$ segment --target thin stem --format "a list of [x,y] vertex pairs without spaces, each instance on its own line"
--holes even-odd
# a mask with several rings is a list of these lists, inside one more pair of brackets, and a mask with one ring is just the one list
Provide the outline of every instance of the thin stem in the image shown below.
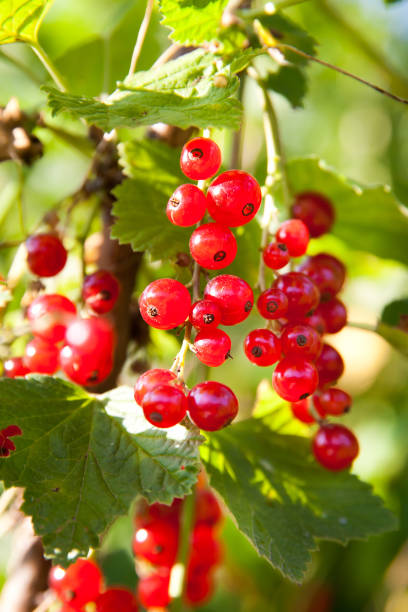
[[346,326],[372,332],[377,332],[377,326],[375,325],[370,324],[366,323],[354,322],[348,321]]
[[201,269],[198,263],[196,261],[194,264],[192,279],[193,298],[193,302],[197,301],[200,297],[200,277]]
[[155,62],[152,67],[157,67],[162,65],[166,63],[172,59],[182,47],[177,43],[174,43],[168,47],[159,57]]
[[67,86],[64,78],[59,72],[46,52],[39,43],[34,43],[30,45],[44,66],[56,85],[60,91],[65,92],[67,91]]
[[25,240],[27,236],[27,231],[25,225],[23,205],[22,194],[23,190],[24,178],[24,174],[22,164],[20,160],[16,161],[18,174],[18,188],[16,196],[19,216],[19,220],[21,232]]
[[129,77],[135,73],[136,67],[143,45],[148,29],[153,10],[154,4],[154,0],[147,0],[146,8],[145,12],[137,37],[131,60],[128,76]]
[[186,497],[184,501],[183,506],[179,543],[178,553],[176,562],[171,571],[169,589],[169,594],[172,599],[171,608],[171,612],[182,612],[184,608],[184,595],[187,578],[187,570],[186,572],[191,545],[191,536],[194,518],[195,504],[195,490],[194,488],[192,494]]
[[185,333],[183,341],[180,349],[174,360],[172,367],[170,369],[171,371],[176,373],[179,381],[184,382],[184,378],[185,362],[186,357],[191,345],[191,336],[192,326],[190,322],[187,322],[185,326]]
[[19,247],[22,242],[21,240],[16,240],[14,241],[8,241],[0,242],[0,250],[3,249],[14,248]]

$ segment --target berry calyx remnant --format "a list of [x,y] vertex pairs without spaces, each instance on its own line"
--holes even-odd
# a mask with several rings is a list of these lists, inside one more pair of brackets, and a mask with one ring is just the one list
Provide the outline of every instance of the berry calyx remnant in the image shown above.
[[183,184],[177,188],[170,198],[167,205],[166,212],[169,221],[175,225],[183,227],[190,227],[201,221],[206,211],[207,204],[205,195],[201,189],[195,185],[191,184]]
[[200,137],[191,140],[185,144],[182,150],[180,158],[180,166],[183,173],[189,178],[193,180],[205,180],[214,176],[219,169],[221,164],[221,152],[218,146],[212,139]]
[[212,270],[222,269],[230,265],[235,258],[237,251],[237,243],[235,237],[229,228],[218,223],[207,223],[195,229],[190,238],[189,246],[191,255],[196,262],[202,267]]

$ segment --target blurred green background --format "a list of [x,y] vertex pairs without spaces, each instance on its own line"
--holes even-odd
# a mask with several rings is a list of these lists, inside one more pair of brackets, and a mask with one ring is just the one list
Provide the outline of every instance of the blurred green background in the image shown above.
[[[296,586],[283,579],[257,555],[228,519],[225,526],[226,560],[219,574],[216,596],[201,610],[230,612],[406,612],[408,608],[408,362],[374,334],[349,327],[331,340],[344,356],[347,368],[341,385],[355,396],[353,411],[344,421],[355,429],[361,443],[361,452],[353,471],[373,485],[400,518],[400,531],[343,548],[327,542],[314,557],[305,586]],[[364,184],[389,183],[402,203],[408,206],[408,107],[390,100],[361,85],[314,63],[308,68],[309,86],[304,109],[293,110],[281,96],[275,98],[288,158],[316,154],[343,174]],[[386,6],[382,0],[310,0],[286,12],[319,41],[319,56],[408,98],[408,1]],[[40,31],[41,42],[76,93],[95,95],[114,90],[116,80],[125,77],[138,28],[145,9],[141,0],[55,0]],[[80,186],[90,164],[90,151],[80,138],[85,132],[66,119],[50,120],[56,126],[61,125],[73,135],[71,141],[49,129],[37,129],[46,154],[26,172],[22,195],[26,227],[32,230],[46,211],[63,201]],[[353,250],[336,238],[324,238],[312,245],[313,251],[328,249],[346,261],[350,275],[344,294],[352,321],[374,322],[385,304],[408,293],[408,272],[402,265]],[[32,52],[18,43],[0,49],[0,105],[5,105],[11,96],[17,97],[23,110],[31,111],[41,107],[46,99],[38,84],[47,82],[47,75]],[[222,381],[232,385],[239,396],[244,416],[252,407],[257,387],[266,373],[245,361],[240,345],[245,333],[256,326],[256,314],[233,331],[234,359],[222,366]],[[109,583],[134,585],[136,580],[130,547],[131,519],[120,519],[108,535],[99,556]],[[243,168],[263,175],[265,162],[260,104],[257,92],[250,85],[245,91]],[[12,161],[0,164],[0,241],[22,238],[16,203],[20,180]],[[140,60],[139,69],[148,68],[168,44],[167,31],[159,25],[160,18],[156,10]],[[148,357],[156,365],[170,365],[179,342],[174,335],[154,331]],[[78,294],[77,276],[79,261],[73,254],[70,265],[58,278],[58,288],[75,298]],[[75,209],[71,233],[80,232],[92,209],[92,202],[85,202]],[[0,542],[0,577],[3,581],[12,539],[5,535]],[[0,273],[6,274],[15,252],[0,250]],[[223,145],[227,157],[231,144],[230,136],[217,132],[216,137]],[[21,315],[18,309],[19,292],[7,320],[18,321]],[[141,289],[152,270],[147,262],[138,282]],[[127,382],[134,380],[127,369],[123,378]],[[50,291],[56,281],[46,281]],[[134,357],[144,359],[147,355],[135,353]],[[97,218],[92,229],[99,230]]]

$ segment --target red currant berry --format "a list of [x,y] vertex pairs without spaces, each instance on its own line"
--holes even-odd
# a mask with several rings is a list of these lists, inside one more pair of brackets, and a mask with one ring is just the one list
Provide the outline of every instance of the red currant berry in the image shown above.
[[286,245],[282,243],[278,242],[272,242],[266,246],[263,252],[263,259],[266,266],[274,270],[280,269],[287,265],[290,259],[290,255]]
[[269,320],[278,319],[286,314],[288,307],[288,299],[286,295],[278,289],[272,288],[261,293],[257,302],[257,307],[262,317]]
[[208,431],[216,431],[230,424],[236,416],[238,412],[238,401],[235,395],[230,388],[216,381],[206,381],[195,386],[191,390],[188,396],[188,408],[191,419],[199,428]]
[[278,395],[287,401],[292,402],[297,402],[308,397],[316,390],[318,383],[318,374],[316,368],[313,363],[297,356],[291,355],[279,362],[274,371],[272,379],[273,386]]
[[135,401],[141,406],[144,396],[158,385],[170,383],[177,380],[176,374],[169,370],[156,368],[147,371],[140,376],[135,385],[134,392]]
[[322,337],[326,332],[326,325],[324,319],[318,311],[319,306],[311,315],[304,318],[302,322],[314,328]]
[[119,283],[115,276],[105,270],[99,270],[94,273],[87,276],[84,280],[82,291],[83,300],[92,311],[98,314],[104,314],[112,310],[118,298],[120,289]]
[[44,294],[35,298],[28,308],[27,313],[27,317],[31,325],[32,332],[44,340],[52,343],[56,343],[62,341],[65,335],[67,324],[73,319],[76,312],[76,305],[63,295],[55,294]]
[[136,599],[132,592],[126,589],[112,587],[107,589],[104,593],[100,594],[95,601],[96,608],[95,612],[138,612],[138,607]]
[[166,428],[171,427],[179,423],[185,417],[187,409],[187,400],[182,390],[178,387],[167,384],[161,384],[156,386],[145,394],[141,404],[146,419],[153,425],[159,428]]
[[100,570],[95,563],[89,560],[79,559],[67,569],[63,578],[59,581],[58,588],[58,595],[62,602],[79,609],[87,603],[95,600],[98,596],[102,588],[102,575]]
[[206,211],[206,198],[202,190],[195,185],[191,184],[184,184],[179,186],[168,201],[166,212],[168,219],[175,225],[183,227],[188,227],[196,224],[202,219]]
[[66,574],[66,570],[60,566],[52,566],[49,572],[48,577],[48,583],[50,588],[58,595],[62,592],[63,588],[63,580]]
[[270,366],[281,358],[281,344],[279,338],[274,333],[267,329],[255,329],[246,336],[244,343],[244,348],[246,356],[251,362],[260,366]]
[[207,525],[203,524],[195,527],[193,531],[192,544],[192,551],[189,564],[189,571],[197,576],[197,573],[207,571],[221,562],[222,556],[222,549],[219,541],[216,536],[213,528]]
[[191,324],[198,330],[217,328],[221,321],[222,312],[220,306],[214,301],[202,299],[194,303],[190,312],[189,319]]
[[189,245],[191,256],[201,267],[213,270],[224,268],[232,263],[235,258],[237,251],[237,243],[235,237],[229,228],[218,223],[207,223],[195,229],[190,238]]
[[134,523],[137,529],[143,527],[153,522],[157,519],[173,522],[177,527],[180,519],[180,514],[183,504],[183,500],[179,498],[175,498],[170,506],[156,502],[156,503],[149,505],[146,501],[142,499],[138,502],[137,509],[134,519]]
[[359,446],[358,441],[353,432],[343,425],[335,424],[326,424],[320,427],[313,440],[313,452],[316,459],[324,468],[334,471],[337,471],[349,468],[359,453]]
[[[310,398],[306,398],[297,402],[291,403],[291,410],[294,417],[298,420],[306,424],[310,424],[315,423],[315,419],[310,411]],[[324,413],[317,409],[316,410],[320,417],[324,418]]]
[[51,375],[57,371],[59,366],[59,349],[53,344],[45,341],[40,338],[35,338],[26,344],[25,348],[24,361],[25,366],[32,372]]
[[194,606],[202,605],[211,598],[213,591],[213,581],[211,576],[207,573],[196,573],[192,578],[187,580],[186,595],[186,600],[189,605]]
[[294,355],[313,361],[317,358],[321,351],[323,345],[320,334],[315,329],[308,325],[296,324],[291,324],[284,327],[281,337],[282,352],[285,356]]
[[149,575],[141,578],[138,584],[138,595],[140,603],[147,609],[156,608],[167,608],[170,602],[169,592],[170,570],[167,568],[162,567]]
[[215,302],[220,306],[222,314],[221,324],[229,326],[234,325],[241,322],[249,316],[253,306],[253,291],[246,281],[234,275],[223,274],[217,276],[209,281],[205,287],[204,294],[205,298]]
[[347,323],[347,311],[345,305],[337,298],[335,297],[328,301],[321,303],[316,310],[316,313],[322,317],[325,323],[326,333],[336,333],[343,329]]
[[155,520],[148,525],[136,530],[133,539],[133,551],[136,556],[146,560],[155,565],[160,566],[171,567],[175,561],[178,547],[178,527],[173,522],[161,520]]
[[111,372],[113,367],[112,351],[95,351],[91,353],[85,353],[78,349],[69,345],[65,345],[61,350],[59,355],[61,368],[68,378],[75,383],[85,386],[93,386],[98,384],[107,378]]
[[258,211],[261,203],[262,197],[261,190],[256,179],[246,172],[238,170],[232,170],[223,173],[216,178],[211,184],[207,192],[207,205],[210,216],[216,221],[224,225],[231,227],[235,227],[243,225],[252,220]]
[[199,525],[203,524],[212,527],[218,525],[222,519],[222,509],[215,495],[211,489],[205,488],[207,489],[198,489],[196,494],[195,511],[195,524]]
[[321,301],[326,301],[330,299],[340,291],[345,281],[346,271],[343,263],[333,256],[321,252],[320,254],[310,257],[299,267],[299,271],[308,276],[318,286],[321,296]]
[[276,234],[276,238],[277,242],[282,243],[287,247],[290,256],[295,257],[300,257],[306,253],[310,238],[309,231],[304,222],[298,219],[290,219],[281,224]]
[[36,234],[31,236],[26,240],[27,258],[27,263],[29,268],[32,273],[40,277],[51,277],[56,275],[64,268],[67,258],[67,252],[59,238],[52,234]]
[[211,367],[216,367],[222,365],[229,356],[229,354],[231,347],[231,338],[223,331],[217,328],[215,329],[203,330],[198,333],[195,340],[194,345],[195,352],[199,360],[203,363]]
[[12,378],[24,376],[30,372],[29,368],[25,365],[22,357],[13,357],[6,360],[3,365],[4,371],[4,375],[7,377]]
[[100,317],[91,317],[83,319],[79,318],[73,320],[67,327],[65,337],[67,344],[80,353],[87,355],[100,353],[104,355],[112,354],[115,342],[115,337],[113,329],[108,320]]
[[185,144],[182,150],[180,160],[180,166],[183,173],[189,178],[193,180],[204,180],[214,176],[219,169],[221,164],[221,152],[219,147],[212,139],[199,137],[191,140]]
[[310,192],[306,192],[297,195],[292,208],[292,213],[295,218],[302,220],[309,230],[310,236],[316,238],[329,231],[335,219],[335,214],[334,207],[328,199],[318,193]]
[[167,278],[163,278],[154,281],[147,286],[142,293],[139,300],[139,305],[141,314],[144,320],[151,326],[158,329],[171,329],[183,324],[188,316],[191,306],[191,300],[189,292],[183,284],[176,280]]
[[317,287],[312,280],[303,274],[296,272],[289,272],[278,277],[273,284],[273,288],[281,290],[288,297],[288,307],[286,315],[289,319],[307,315],[313,311],[318,306],[320,295]]
[[314,406],[323,414],[327,414],[337,416],[339,416],[349,412],[352,402],[351,396],[346,392],[340,389],[334,388],[329,388],[316,393],[313,397]]
[[342,357],[335,348],[330,345],[325,343],[319,356],[316,361],[316,366],[319,376],[319,387],[324,387],[337,381],[342,375],[344,371],[344,363]]

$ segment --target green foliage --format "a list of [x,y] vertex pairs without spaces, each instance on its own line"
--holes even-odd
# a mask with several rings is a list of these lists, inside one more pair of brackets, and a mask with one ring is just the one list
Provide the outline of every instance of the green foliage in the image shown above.
[[276,73],[270,72],[266,78],[265,81],[267,88],[286,97],[294,108],[301,107],[303,106],[303,99],[307,90],[307,81],[303,70],[301,70],[295,66],[290,65],[281,67]]
[[273,430],[261,419],[248,419],[221,431],[209,435],[207,443],[202,446],[202,458],[211,479],[211,484],[221,495],[234,517],[240,530],[248,537],[260,554],[268,559],[272,565],[293,581],[301,582],[311,558],[310,552],[317,549],[316,539],[326,539],[344,543],[396,528],[396,519],[383,505],[381,500],[373,494],[369,486],[346,472],[332,473],[320,467],[312,458],[308,441],[300,437],[280,434]]
[[175,41],[186,45],[199,44],[203,42],[209,42],[217,37],[223,12],[228,3],[228,0],[160,0],[161,11],[164,17],[162,23],[172,29],[171,38]]
[[32,517],[36,533],[42,536],[46,554],[65,566],[77,556],[88,554],[89,548],[98,546],[100,536],[117,516],[127,513],[129,505],[139,493],[151,502],[158,501],[171,504],[172,499],[187,494],[195,482],[199,467],[197,447],[199,440],[180,426],[176,430],[166,431],[153,428],[146,422],[134,401],[131,389],[122,387],[97,398],[77,386],[51,377],[33,376],[26,379],[0,379],[0,389],[2,400],[0,411],[0,429],[15,423],[23,430],[23,436],[15,438],[17,450],[0,462],[0,477],[7,486],[25,487],[23,511]]
[[381,319],[377,327],[377,332],[382,336],[393,346],[408,358],[408,298],[404,299],[398,300],[392,302],[385,307],[381,315]]
[[17,41],[31,43],[37,43],[38,31],[42,21],[51,4],[52,0],[3,0],[0,3],[0,44],[12,43]]

